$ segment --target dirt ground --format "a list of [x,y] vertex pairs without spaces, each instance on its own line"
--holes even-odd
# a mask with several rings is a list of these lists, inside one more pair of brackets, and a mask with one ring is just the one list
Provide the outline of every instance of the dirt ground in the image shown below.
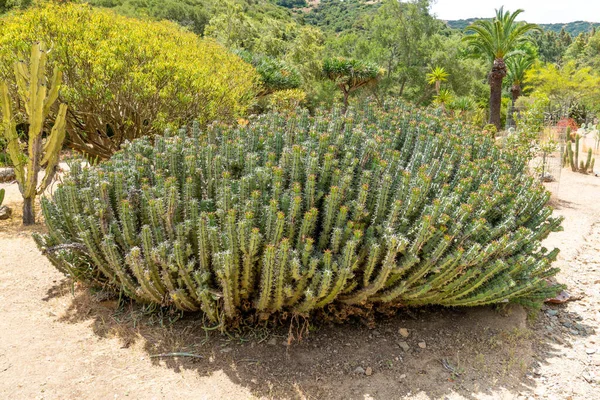
[[[273,332],[261,327],[249,332],[232,332],[227,336],[203,329],[199,316],[157,315],[134,305],[117,308],[117,304],[68,281],[41,256],[30,237],[30,230],[20,227],[18,210],[10,221],[0,221],[0,398],[5,399],[284,399],[598,399],[600,391],[600,338],[597,331],[600,319],[600,178],[573,173],[563,168],[558,192],[553,201],[557,214],[565,216],[564,230],[547,239],[547,247],[559,246],[562,250],[557,265],[563,269],[557,279],[567,284],[575,300],[562,305],[549,305],[539,312],[529,314],[520,307],[492,307],[468,309],[420,309],[403,312],[392,318],[379,318],[373,328],[357,320],[343,325],[312,326],[300,342],[287,346],[288,329]],[[6,203],[18,209],[18,194],[15,185],[0,184],[8,190]],[[158,356],[175,352],[186,352],[203,358]]]

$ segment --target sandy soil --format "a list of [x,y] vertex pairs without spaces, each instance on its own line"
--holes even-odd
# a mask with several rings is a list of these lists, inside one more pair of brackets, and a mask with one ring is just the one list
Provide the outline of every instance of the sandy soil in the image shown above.
[[[425,309],[407,311],[391,318],[381,318],[371,327],[357,320],[341,326],[313,326],[300,342],[287,346],[288,329],[269,333],[264,327],[225,336],[204,329],[198,316],[159,315],[133,305],[117,308],[117,302],[67,281],[40,255],[30,237],[30,231],[20,227],[16,186],[0,184],[8,189],[7,200],[17,211],[11,221],[0,221],[0,399],[123,399],[252,399],[256,398],[339,399],[597,399],[600,392],[600,338],[596,330],[600,320],[600,178],[578,174],[563,169],[558,193],[554,200],[557,214],[565,216],[564,231],[550,236],[546,245],[561,247],[559,280],[569,285],[571,294],[582,299],[548,307],[531,315],[521,308]],[[204,358],[155,356],[171,352],[190,352]],[[290,331],[298,333],[298,325]]]

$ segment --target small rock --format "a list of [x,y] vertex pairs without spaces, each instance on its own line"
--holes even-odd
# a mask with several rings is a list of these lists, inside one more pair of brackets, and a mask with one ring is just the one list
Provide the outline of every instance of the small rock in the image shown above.
[[365,374],[366,371],[360,366],[359,366],[355,368],[354,373],[359,374]]
[[591,384],[595,382],[596,378],[594,373],[590,371],[587,371],[582,374],[582,375],[585,380],[589,383]]
[[365,373],[367,376],[371,376],[373,373],[373,371],[371,367],[367,367]]
[[405,338],[409,336],[409,331],[405,328],[400,328],[399,330],[399,334],[403,337]]
[[16,176],[13,168],[0,168],[0,183],[12,181],[16,179]]
[[418,345],[421,349],[425,349],[426,347],[426,342],[419,342]]
[[403,374],[399,376],[399,380],[405,379],[406,378],[406,374]]
[[228,353],[233,349],[229,347],[224,347],[226,348],[223,348],[219,351],[222,353]]
[[270,345],[277,345],[277,342],[276,338],[272,338],[268,340],[267,344]]
[[1,206],[0,209],[0,220],[5,220],[10,218],[12,214],[12,210],[9,207],[5,206]]
[[549,309],[544,312],[549,316],[556,316],[558,314],[558,310],[553,309]]
[[589,349],[586,349],[586,354],[590,355],[595,353],[596,351],[596,349],[591,348],[587,348]]
[[400,341],[396,344],[406,352],[408,352],[410,348],[410,347],[406,341]]

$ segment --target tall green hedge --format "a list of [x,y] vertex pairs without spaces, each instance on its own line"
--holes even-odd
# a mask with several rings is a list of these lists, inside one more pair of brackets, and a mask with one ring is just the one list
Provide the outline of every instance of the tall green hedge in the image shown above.
[[210,320],[232,319],[248,313],[266,316],[282,311],[305,315],[325,307],[369,307],[380,304],[404,306],[438,305],[471,306],[510,301],[534,305],[557,291],[545,279],[558,271],[550,265],[559,251],[542,248],[539,241],[560,228],[560,219],[551,216],[548,192],[525,172],[525,161],[516,153],[499,149],[490,139],[424,111],[392,103],[380,110],[363,104],[343,117],[335,112],[312,116],[300,111],[294,115],[263,115],[246,126],[214,126],[204,133],[195,127],[163,136],[152,144],[146,139],[136,140],[99,167],[74,167],[70,175],[42,205],[49,234],[35,236],[39,246],[57,268],[77,280],[103,285],[138,301],[176,307],[183,310],[202,310]]

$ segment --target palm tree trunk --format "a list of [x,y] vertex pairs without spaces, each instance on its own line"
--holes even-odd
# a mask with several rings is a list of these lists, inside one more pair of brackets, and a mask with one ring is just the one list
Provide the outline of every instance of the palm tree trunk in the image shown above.
[[517,84],[512,86],[511,91],[512,99],[513,103],[517,103],[516,102],[521,95],[522,89],[521,91],[521,86]]
[[521,89],[520,85],[516,84],[511,87],[511,91],[512,99],[510,107],[507,114],[507,126],[512,128],[515,124],[514,123],[514,117],[516,101],[517,101],[521,94]]
[[489,123],[495,125],[499,132],[501,129],[501,111],[502,89],[502,82],[507,73],[506,66],[503,59],[495,59],[493,65],[492,70],[489,76],[490,92],[490,108]]

